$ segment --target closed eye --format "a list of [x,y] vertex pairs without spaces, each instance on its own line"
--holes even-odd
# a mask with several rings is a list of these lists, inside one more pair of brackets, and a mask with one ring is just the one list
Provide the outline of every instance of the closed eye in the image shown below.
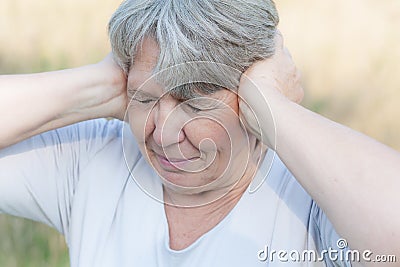
[[188,104],[185,105],[188,106],[193,112],[197,113],[202,111],[205,109],[201,109],[192,105]]
[[142,104],[146,104],[150,103],[157,100],[153,97],[148,94],[147,93],[140,90],[132,90],[128,89],[128,97],[129,97],[134,101],[138,102]]
[[184,102],[184,106],[185,106],[189,108],[191,112],[198,113],[203,112],[207,112],[215,110],[222,107],[220,106],[222,105],[202,105],[195,103],[197,104],[191,103],[193,104],[185,103]]
[[193,112],[197,113],[203,111],[208,111],[217,109],[221,107],[221,101],[214,99],[206,97],[201,97],[197,98],[191,99],[184,101],[184,105],[190,108]]
[[143,104],[147,104],[152,102],[155,100],[151,99],[139,99],[134,97],[134,98],[131,99],[133,100]]

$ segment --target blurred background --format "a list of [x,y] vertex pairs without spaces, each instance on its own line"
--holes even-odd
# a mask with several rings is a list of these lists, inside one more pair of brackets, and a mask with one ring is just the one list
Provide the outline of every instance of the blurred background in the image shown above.
[[[286,43],[303,75],[303,79],[306,95],[303,105],[329,118],[367,134],[400,151],[400,0],[377,1],[373,0],[304,0],[300,1],[275,0],[281,17],[280,27]],[[25,73],[62,69],[96,62],[106,55],[109,50],[106,31],[107,21],[120,2],[109,0],[0,0],[0,74]],[[62,236],[45,226],[18,218],[0,215],[0,266],[11,267],[26,267],[69,266],[67,250]]]

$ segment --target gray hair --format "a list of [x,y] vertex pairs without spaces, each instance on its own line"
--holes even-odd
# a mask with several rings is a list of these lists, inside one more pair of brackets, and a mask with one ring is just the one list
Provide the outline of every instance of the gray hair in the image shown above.
[[[163,73],[160,78],[165,86],[171,87],[182,86],[180,92],[183,98],[188,97],[193,90],[182,85],[190,81],[198,85],[204,82],[210,82],[228,88],[236,88],[241,74],[255,61],[269,57],[274,53],[274,37],[279,19],[274,2],[270,0],[125,0],[111,17],[109,24],[109,35],[114,56],[122,68],[128,72],[134,61],[137,50],[141,49],[142,41],[147,37],[154,38],[159,46],[160,52],[154,73]],[[213,92],[208,85],[199,90],[208,93]]]

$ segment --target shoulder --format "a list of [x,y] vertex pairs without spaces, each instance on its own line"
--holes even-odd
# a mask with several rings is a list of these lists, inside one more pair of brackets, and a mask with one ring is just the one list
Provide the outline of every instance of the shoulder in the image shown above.
[[[308,233],[312,238],[314,240],[316,249],[320,252],[324,250],[333,249],[340,250],[337,243],[343,240],[336,231],[334,226],[324,212],[308,193],[305,190],[290,171],[280,159],[277,155],[273,160],[271,170],[266,181],[266,182],[286,205],[297,218],[301,220],[306,228]],[[325,259],[325,263],[329,266],[334,265],[334,260]],[[337,264],[346,266],[350,263],[346,262],[335,261]]]
[[94,119],[73,124],[46,132],[32,137],[22,142],[30,143],[35,146],[41,147],[45,146],[64,145],[72,145],[86,141],[87,144],[95,142],[99,145],[112,139],[119,138],[124,127],[124,123],[120,121],[116,120],[98,119]]
[[[96,119],[81,122],[39,134],[7,148],[0,150],[0,159],[12,155],[25,155],[31,157],[52,158],[65,161],[68,159],[83,162],[105,148],[110,146],[121,147],[121,139],[124,135],[124,129],[127,129],[126,133],[130,133],[130,129],[128,125],[118,120]],[[133,134],[125,134],[129,137],[130,142],[134,142]]]
[[96,119],[92,120],[85,121],[54,130],[60,134],[65,135],[73,139],[94,138],[104,138],[108,139],[121,137],[122,133],[125,123],[115,119],[110,120],[104,119]]
[[44,134],[38,138],[46,140],[50,143],[58,142],[62,145],[79,145],[80,149],[87,150],[100,149],[113,141],[118,140],[123,136],[122,132],[126,124],[118,120],[96,119],[85,121],[44,133]]
[[[267,186],[271,190],[284,202],[294,211],[310,209],[313,201],[311,197],[304,189],[301,185],[275,152],[271,150],[266,155],[263,161],[260,165],[259,171],[258,175],[265,176],[263,186]],[[257,179],[261,180],[260,178]]]
[[101,154],[108,158],[116,157],[117,155],[137,161],[139,154],[139,148],[128,124],[119,120],[114,119],[110,120],[104,119],[96,119],[94,120],[86,121],[69,126],[64,129],[59,129],[60,135],[67,135],[66,139],[72,142],[77,142],[80,152],[93,156]]

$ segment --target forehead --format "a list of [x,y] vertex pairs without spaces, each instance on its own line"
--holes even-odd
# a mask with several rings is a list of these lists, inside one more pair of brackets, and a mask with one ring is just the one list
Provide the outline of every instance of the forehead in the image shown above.
[[154,39],[150,38],[145,38],[140,45],[137,50],[133,64],[129,71],[128,76],[128,88],[138,88],[147,80],[151,77],[153,70],[157,63],[159,52],[160,51],[157,43]]
[[[152,77],[154,69],[157,63],[160,52],[157,42],[151,38],[145,38],[137,50],[133,64],[128,74],[128,90],[135,91],[140,88],[140,90],[157,95],[163,93],[165,90],[164,86],[158,83],[157,80]],[[176,98],[183,100],[211,94],[224,88],[209,83],[199,82],[192,82],[194,83],[185,84],[175,87],[168,92],[172,95]]]

